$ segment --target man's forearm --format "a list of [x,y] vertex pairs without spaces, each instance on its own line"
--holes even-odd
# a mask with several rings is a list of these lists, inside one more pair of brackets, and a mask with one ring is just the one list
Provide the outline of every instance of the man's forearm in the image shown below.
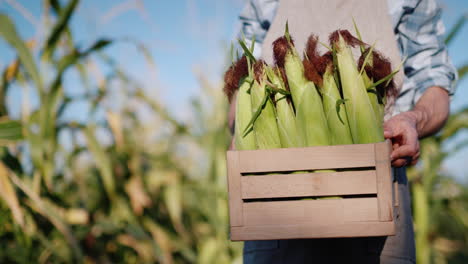
[[442,128],[446,121],[449,115],[449,96],[447,91],[439,87],[429,87],[425,92],[419,100],[413,109],[409,113],[414,119],[419,138],[422,138],[436,133]]

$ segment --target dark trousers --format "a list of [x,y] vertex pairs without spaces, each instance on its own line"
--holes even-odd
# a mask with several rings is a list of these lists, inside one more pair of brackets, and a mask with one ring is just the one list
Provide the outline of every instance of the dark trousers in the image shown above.
[[411,213],[410,200],[407,178],[405,168],[393,170],[395,179],[398,183],[399,206],[395,207],[396,235],[385,237],[355,238],[325,239],[304,239],[282,240],[254,241],[246,241],[244,245],[244,253],[243,258],[245,264],[283,264],[316,263],[359,263],[406,264],[415,263],[415,253],[414,236]]

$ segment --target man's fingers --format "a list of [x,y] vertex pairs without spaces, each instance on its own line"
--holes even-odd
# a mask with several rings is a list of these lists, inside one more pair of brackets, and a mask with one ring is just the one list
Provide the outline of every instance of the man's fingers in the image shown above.
[[392,162],[392,166],[396,167],[400,167],[410,165],[415,165],[417,162],[419,158],[420,154],[419,150],[419,146],[416,141],[416,143],[415,144],[407,145],[403,145],[396,148],[394,150],[391,155]]
[[406,165],[407,165],[407,160],[402,158],[392,161],[392,166],[394,167],[398,167],[396,168],[402,167]]
[[412,165],[412,166],[417,164],[418,161],[420,156],[420,152],[418,151],[415,156],[414,155],[410,164]]
[[391,155],[391,159],[393,160],[406,157],[412,157],[416,155],[419,151],[419,150],[416,144],[412,144],[414,145],[403,145],[395,149],[394,150]]
[[384,130],[384,138],[389,139],[387,138],[391,138],[393,137],[393,133],[392,130],[386,130],[388,129]]

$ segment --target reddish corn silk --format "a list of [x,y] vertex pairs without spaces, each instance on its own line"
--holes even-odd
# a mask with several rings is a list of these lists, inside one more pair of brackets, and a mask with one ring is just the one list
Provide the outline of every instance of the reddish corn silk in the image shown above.
[[[376,82],[384,78],[392,73],[392,69],[390,61],[384,56],[379,52],[373,49],[370,61],[365,67],[366,74],[372,79]],[[385,82],[377,86],[377,91],[381,97],[393,98],[397,96],[398,90],[395,85],[393,80],[393,78],[387,86]],[[368,47],[360,57],[358,61],[359,69],[361,69],[363,65],[364,61],[370,50]]]
[[256,81],[260,83],[263,80],[264,76],[264,68],[266,65],[266,63],[262,60],[258,60],[254,65],[253,70],[254,68],[254,76]]
[[248,67],[247,58],[243,55],[235,64],[229,67],[224,76],[224,82],[225,84],[223,90],[226,95],[228,99],[230,103],[234,94],[238,89],[239,88],[239,84],[242,78],[246,77],[248,74]]
[[322,77],[318,71],[316,66],[316,62],[320,60],[320,56],[317,49],[318,39],[315,35],[312,34],[308,39],[305,50],[305,58],[303,59],[304,73],[306,78],[310,81],[319,86],[322,86],[323,81]]
[[275,40],[272,45],[273,45],[273,52],[275,63],[280,67],[284,67],[285,59],[286,55],[290,48],[289,46],[290,44],[294,47],[294,42],[292,38],[291,38],[289,43],[285,36],[282,36]]
[[332,47],[334,43],[338,42],[339,38],[340,35],[349,46],[356,47],[360,45],[362,45],[369,46],[354,36],[347,30],[337,30],[333,32],[332,32],[329,37],[329,42]]

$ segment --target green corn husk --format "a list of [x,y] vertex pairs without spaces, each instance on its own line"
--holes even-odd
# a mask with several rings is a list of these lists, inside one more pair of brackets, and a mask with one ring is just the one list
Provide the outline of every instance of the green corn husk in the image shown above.
[[[384,103],[379,103],[379,99],[375,88],[368,90],[367,93],[377,120],[378,124],[381,126],[377,127],[382,131],[378,132],[383,134],[384,110]],[[364,80],[365,87],[369,87],[373,84],[373,80],[368,77],[367,73],[363,70],[362,76],[363,82]]]
[[297,122],[299,126],[299,130],[302,131],[303,138],[305,139],[305,146],[313,146],[330,145],[330,142],[328,126],[324,112],[321,98],[315,86],[312,82],[308,82],[301,98],[300,98],[296,108],[297,112],[296,113]]
[[344,98],[347,99],[345,105],[353,141],[356,144],[374,143],[383,141],[382,124],[379,123],[368,96],[366,87],[363,79],[359,73],[350,48],[349,48],[344,39],[340,33],[338,40],[334,45],[336,52],[336,56],[343,92]]
[[[294,147],[299,147],[298,134],[296,124],[296,120],[294,112],[292,106],[288,101],[286,95],[277,92],[275,95],[276,109],[276,116],[277,122],[281,145],[283,148]],[[275,87],[280,90],[286,91],[285,85],[280,77],[281,73],[276,70],[269,68],[268,67],[266,71],[268,78]]]
[[323,100],[323,105],[325,114],[329,128],[331,139],[331,144],[336,145],[353,144],[353,142],[350,130],[347,116],[345,107],[342,107],[342,99],[337,86],[333,75],[331,71],[331,66],[326,71],[323,76],[322,94]]
[[[277,124],[276,122],[275,111],[273,103],[270,99],[268,99],[264,106],[259,115],[253,124],[253,130],[257,147],[257,149],[266,149],[281,148],[280,137]],[[260,108],[265,98],[265,96],[269,96],[266,90],[266,76],[264,72],[259,81],[255,80],[252,85],[251,90],[251,103],[253,112]]]
[[241,84],[237,93],[236,107],[235,124],[235,146],[237,150],[252,150],[256,149],[255,137],[253,133],[248,133],[244,135],[244,130],[247,126],[252,117],[252,109],[251,96],[249,90],[251,87],[252,79],[246,76],[241,82]]
[[306,79],[304,75],[304,70],[302,62],[297,54],[294,47],[291,45],[285,57],[285,61],[284,65],[293,101],[296,111],[296,120],[299,137],[303,140],[300,141],[301,146],[309,146],[330,145],[330,140],[328,136],[329,132],[327,123],[323,109],[321,98],[314,84]]

